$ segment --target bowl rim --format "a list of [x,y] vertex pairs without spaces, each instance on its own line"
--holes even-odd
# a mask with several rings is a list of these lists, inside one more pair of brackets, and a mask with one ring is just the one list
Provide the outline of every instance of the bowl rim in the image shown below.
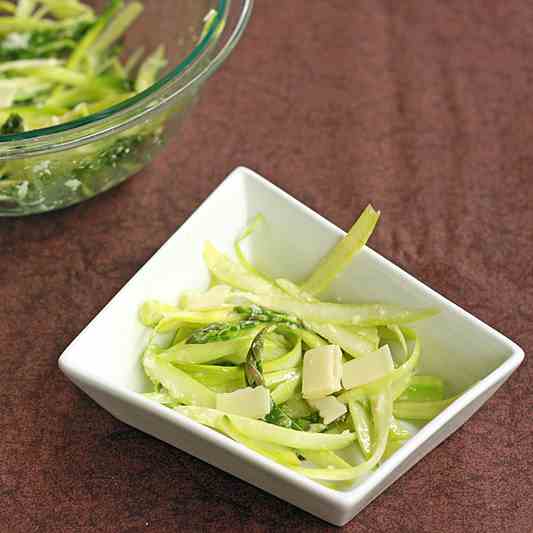
[[[62,150],[90,142],[99,138],[130,127],[140,120],[144,120],[168,105],[191,86],[203,81],[212,75],[222,64],[239,41],[250,18],[254,0],[241,0],[238,18],[232,32],[213,58],[198,72],[190,77],[191,68],[203,61],[216,44],[224,28],[229,15],[233,0],[218,0],[215,21],[206,34],[180,63],[155,83],[143,91],[123,101],[96,113],[60,124],[9,135],[0,135],[0,149],[7,152],[0,153],[0,160],[13,155],[18,158],[32,154]],[[55,135],[73,133],[65,143],[60,141],[52,146],[42,146],[43,141],[49,141],[52,145]],[[102,131],[93,131],[102,125]],[[114,123],[106,127],[112,119]]]

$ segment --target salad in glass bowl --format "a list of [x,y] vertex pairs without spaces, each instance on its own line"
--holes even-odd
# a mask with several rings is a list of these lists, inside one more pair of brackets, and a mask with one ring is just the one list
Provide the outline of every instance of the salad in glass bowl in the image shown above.
[[238,3],[230,0],[192,0],[148,2],[111,0],[105,5],[100,2],[86,3],[79,0],[19,0],[17,4],[8,0],[0,2],[0,215],[7,216],[44,212],[80,202],[112,187],[143,168],[177,131],[187,112],[197,100],[202,85],[223,62],[237,43],[248,21],[253,0],[244,0]]

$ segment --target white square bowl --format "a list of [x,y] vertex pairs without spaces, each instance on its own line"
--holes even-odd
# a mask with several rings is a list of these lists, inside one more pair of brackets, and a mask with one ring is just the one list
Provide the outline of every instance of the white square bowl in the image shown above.
[[58,365],[68,377],[99,404],[120,420],[191,454],[336,525],[344,525],[394,481],[465,422],[498,388],[521,363],[525,353],[516,344],[449,301],[367,247],[358,254],[348,269],[336,280],[327,297],[341,296],[346,301],[383,301],[413,306],[437,306],[441,311],[440,315],[416,325],[422,340],[422,372],[439,375],[446,380],[452,393],[471,387],[437,417],[423,427],[398,451],[362,482],[345,491],[335,491],[299,475],[261,456],[228,438],[142,396],[149,386],[140,365],[140,356],[147,334],[136,318],[138,306],[149,297],[175,303],[181,291],[208,285],[208,274],[202,258],[203,243],[208,239],[225,252],[232,253],[234,240],[254,215],[262,212],[267,220],[263,230],[248,240],[248,252],[263,272],[297,281],[308,274],[319,258],[342,236],[344,232],[261,177],[246,168],[238,168],[225,180],[131,280],[119,292],[62,354]]

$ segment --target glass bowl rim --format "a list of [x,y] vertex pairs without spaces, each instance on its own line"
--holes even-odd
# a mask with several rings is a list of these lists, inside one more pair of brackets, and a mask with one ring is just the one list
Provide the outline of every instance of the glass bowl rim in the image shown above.
[[[59,134],[74,133],[79,130],[78,134],[69,140],[68,145],[79,145],[94,139],[94,134],[89,134],[90,140],[84,142],[86,130],[107,122],[111,119],[115,119],[130,112],[132,116],[126,122],[136,122],[139,117],[156,112],[170,100],[174,99],[190,86],[199,82],[213,74],[224,61],[238,42],[248,22],[253,5],[253,0],[241,0],[241,8],[235,28],[220,51],[191,79],[187,79],[187,74],[193,66],[203,60],[212,45],[216,44],[219,34],[223,31],[230,9],[232,0],[218,0],[216,19],[206,34],[180,63],[154,84],[143,91],[123,101],[96,113],[57,125],[36,129],[21,133],[6,135],[0,135],[0,148],[4,144],[16,142],[17,158],[24,154],[25,148],[20,143],[24,141],[31,141],[26,145],[32,145],[34,141],[41,143],[50,137]],[[172,94],[146,109],[143,104],[165,93],[170,88]],[[113,126],[101,134],[110,134],[117,129]],[[47,151],[38,148],[38,152]],[[118,129],[123,129],[120,124]]]

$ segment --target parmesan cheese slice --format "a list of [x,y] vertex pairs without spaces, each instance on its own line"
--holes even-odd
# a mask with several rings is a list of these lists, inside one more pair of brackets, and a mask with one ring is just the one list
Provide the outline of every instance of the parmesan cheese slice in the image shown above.
[[229,413],[256,419],[264,418],[271,410],[271,400],[269,390],[263,386],[253,388],[249,387],[237,390],[230,393],[220,393],[216,395],[216,409]]
[[342,352],[338,345],[325,345],[307,351],[304,355],[302,379],[302,396],[306,399],[319,399],[341,390],[342,362]]
[[333,396],[329,396],[316,400],[308,400],[308,403],[313,407],[318,410],[323,422],[327,425],[344,415],[347,411],[346,405],[339,401]]
[[384,345],[376,351],[368,353],[358,358],[349,361],[343,365],[342,378],[342,384],[345,389],[350,389],[364,385],[376,380],[390,373],[394,368],[392,356],[388,345]]

